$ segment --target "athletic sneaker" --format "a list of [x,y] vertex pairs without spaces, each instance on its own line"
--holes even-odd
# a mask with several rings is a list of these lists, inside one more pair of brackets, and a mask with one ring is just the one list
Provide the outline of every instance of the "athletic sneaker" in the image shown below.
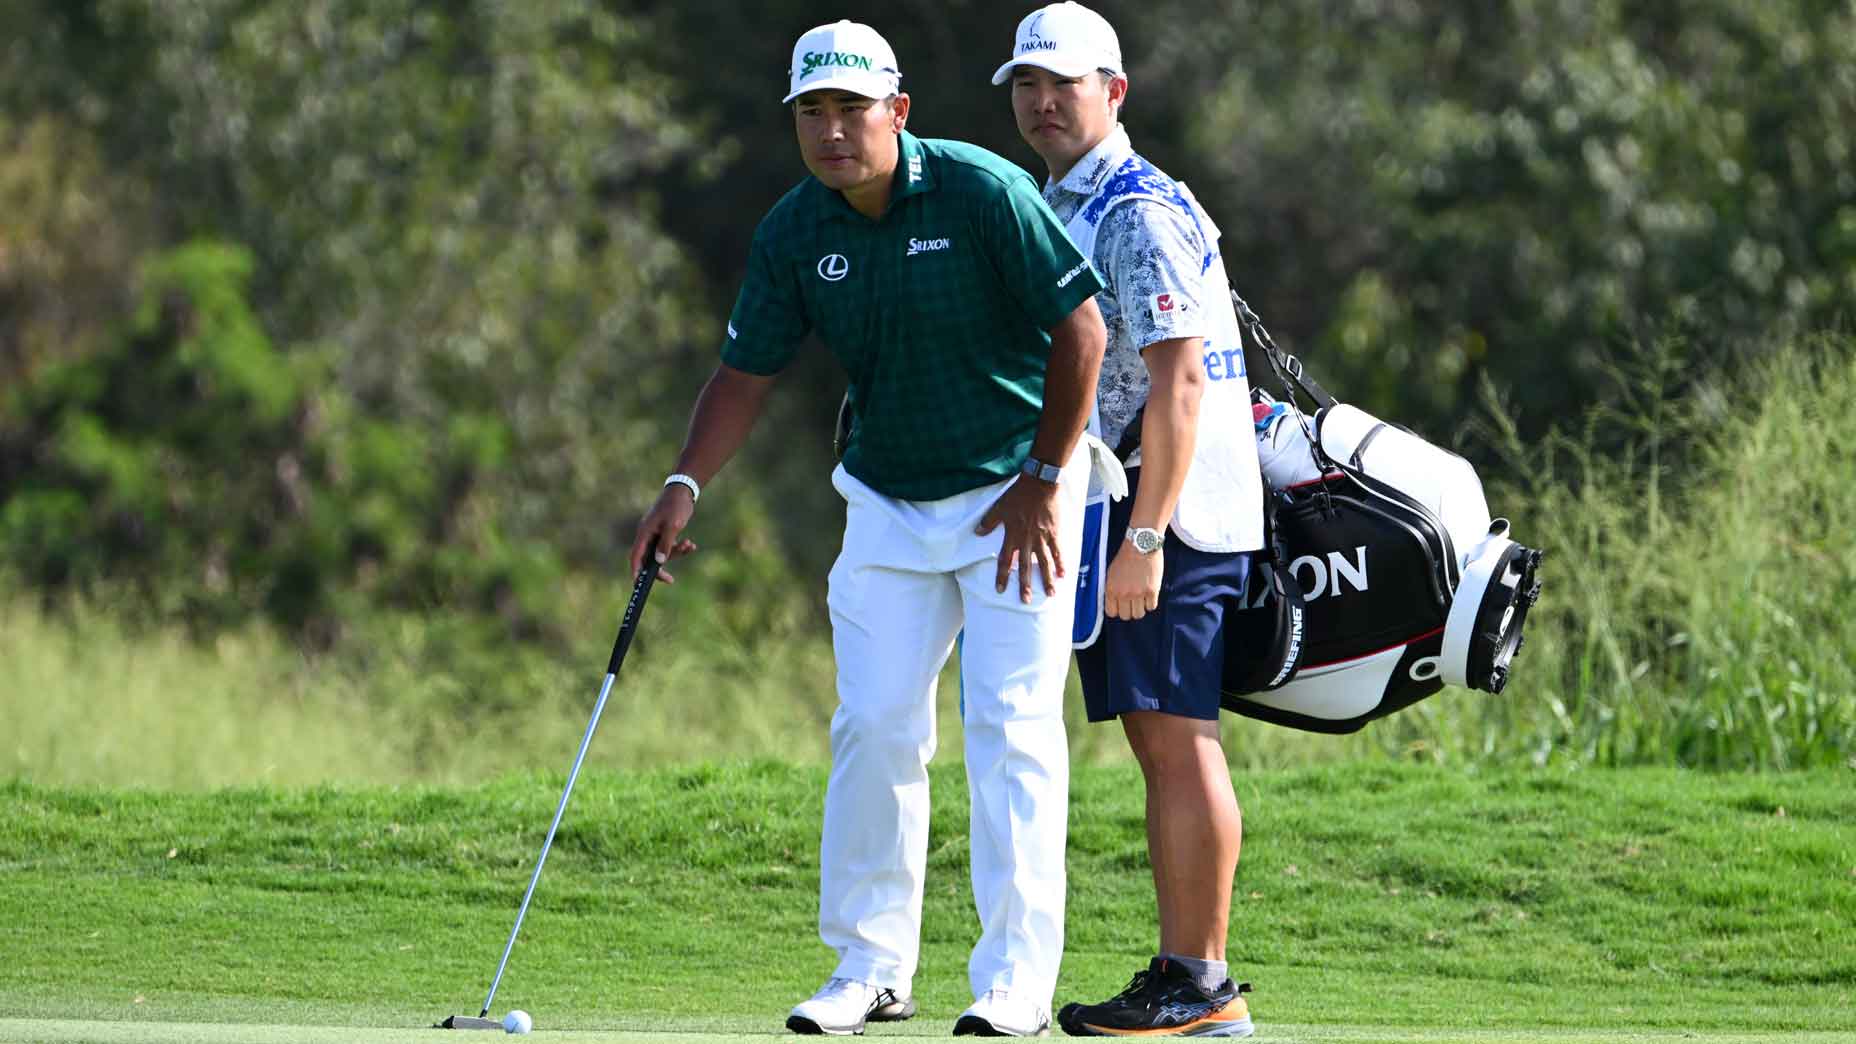
[[1001,1036],[1048,1036],[1050,1021],[1047,1010],[1030,1001],[1014,999],[1007,990],[995,989],[988,991],[960,1016],[953,1028],[954,1035]]
[[809,999],[793,1008],[786,1022],[787,1029],[799,1034],[861,1035],[868,1021],[900,1021],[915,1015],[916,1007],[911,997],[901,996],[894,990],[851,979],[834,977]]
[[1240,1037],[1252,1035],[1253,1027],[1243,995],[1251,989],[1249,983],[1235,984],[1228,979],[1208,996],[1186,970],[1177,963],[1155,958],[1147,969],[1135,975],[1121,993],[1098,1005],[1068,1004],[1059,1012],[1058,1021],[1066,1033],[1077,1036],[1193,1036]]

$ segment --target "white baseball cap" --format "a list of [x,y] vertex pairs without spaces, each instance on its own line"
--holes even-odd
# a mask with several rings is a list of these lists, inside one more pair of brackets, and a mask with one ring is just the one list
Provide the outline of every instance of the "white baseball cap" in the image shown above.
[[1077,3],[1066,1],[1047,5],[1030,13],[1018,24],[1013,58],[999,67],[990,81],[995,85],[1006,83],[1015,65],[1033,65],[1066,77],[1079,77],[1101,68],[1119,74],[1123,71],[1120,45],[1113,27],[1099,14]]
[[880,34],[866,25],[845,20],[808,30],[795,44],[789,69],[790,89],[782,103],[789,103],[800,94],[819,89],[845,90],[871,98],[882,99],[898,92],[901,77],[893,50]]

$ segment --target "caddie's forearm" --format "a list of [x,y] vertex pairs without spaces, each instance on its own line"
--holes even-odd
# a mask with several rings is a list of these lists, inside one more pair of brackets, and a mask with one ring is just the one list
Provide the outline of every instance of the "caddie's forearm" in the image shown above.
[[1194,451],[1204,385],[1200,338],[1159,342],[1145,351],[1151,378],[1150,394],[1142,416],[1141,449],[1141,475],[1130,517],[1131,527],[1164,529],[1174,514]]
[[1095,301],[1091,297],[1049,331],[1052,343],[1046,372],[1043,408],[1031,453],[1034,458],[1060,466],[1069,460],[1083,434],[1094,407],[1098,378],[1106,343],[1106,331]]
[[685,444],[678,457],[675,471],[691,476],[705,487],[743,445],[762,411],[775,377],[750,374],[725,365],[719,365],[699,395],[693,410]]

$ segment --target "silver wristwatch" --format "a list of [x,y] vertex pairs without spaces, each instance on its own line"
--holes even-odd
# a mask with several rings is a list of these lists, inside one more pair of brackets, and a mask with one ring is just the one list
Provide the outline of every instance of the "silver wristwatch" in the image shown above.
[[1143,527],[1130,527],[1127,531],[1126,540],[1133,545],[1136,551],[1144,555],[1150,555],[1160,550],[1164,544],[1164,535],[1160,530]]
[[1028,456],[1021,467],[1021,472],[1025,475],[1052,484],[1057,484],[1061,476],[1061,468]]

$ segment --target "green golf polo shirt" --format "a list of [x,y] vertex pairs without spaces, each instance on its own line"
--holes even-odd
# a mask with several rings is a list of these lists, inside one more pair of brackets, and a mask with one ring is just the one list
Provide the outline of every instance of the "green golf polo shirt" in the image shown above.
[[985,150],[960,142],[918,138],[904,132],[891,202],[879,221],[863,217],[838,193],[810,176],[781,199],[759,225],[722,354],[724,364],[756,375],[774,375],[789,364],[806,334],[816,331],[847,372],[858,424],[843,459],[848,472],[884,495],[911,500],[943,499],[1015,475],[1028,453],[1040,418],[1050,339],[1046,332],[1103,286],[1042,199],[1038,187],[1022,169]]

